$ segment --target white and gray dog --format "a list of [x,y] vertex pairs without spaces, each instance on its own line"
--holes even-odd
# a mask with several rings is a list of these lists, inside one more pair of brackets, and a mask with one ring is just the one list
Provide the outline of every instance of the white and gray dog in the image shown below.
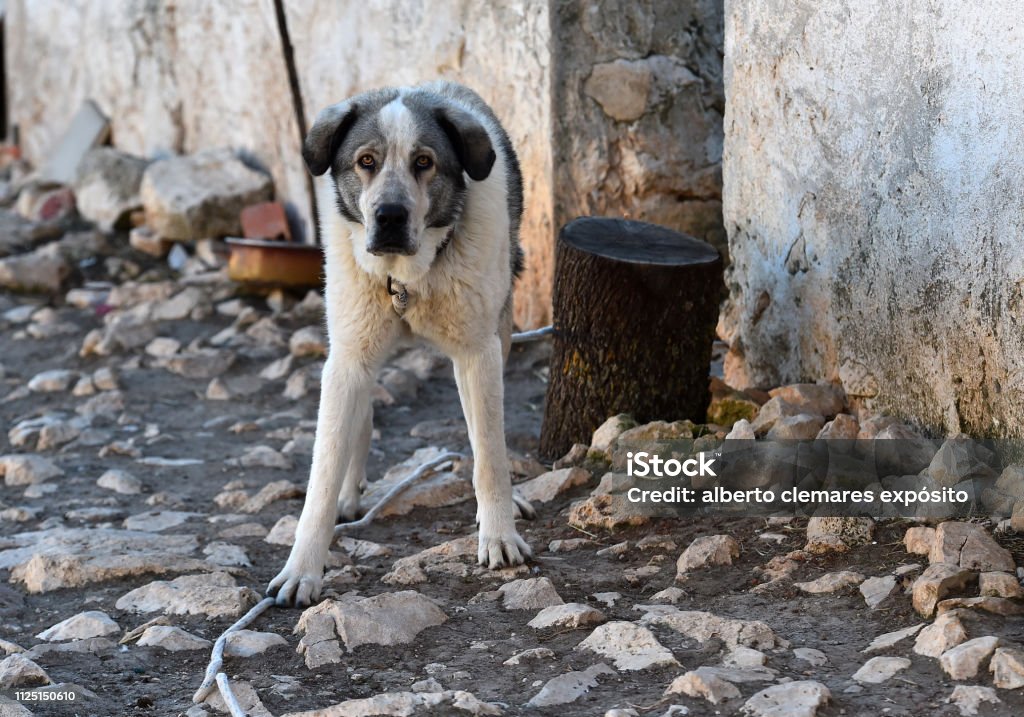
[[474,457],[473,475],[479,528],[478,561],[492,568],[522,563],[532,553],[515,528],[515,517],[532,517],[532,507],[512,491],[504,432],[502,373],[510,342],[513,280],[522,266],[519,231],[522,208],[522,179],[515,151],[493,111],[475,92],[457,84],[441,82],[410,88],[388,88],[365,93],[322,110],[305,140],[303,156],[316,181],[322,244],[326,259],[326,306],[329,353],[324,369],[310,480],[293,547],[284,569],[270,582],[268,591],[281,604],[306,605],[319,598],[325,563],[337,516],[350,520],[358,514],[372,429],[371,391],[378,369],[396,347],[418,337],[451,356]]

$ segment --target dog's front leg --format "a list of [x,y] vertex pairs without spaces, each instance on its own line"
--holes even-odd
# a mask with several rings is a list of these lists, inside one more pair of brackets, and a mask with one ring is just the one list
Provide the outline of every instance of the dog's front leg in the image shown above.
[[480,564],[494,568],[521,563],[532,554],[529,546],[519,535],[515,527],[513,496],[504,434],[503,403],[502,349],[498,335],[494,335],[481,347],[469,347],[453,356],[456,378],[474,453],[474,471],[473,480],[478,506],[479,537],[478,558]]
[[333,349],[323,369],[321,394],[311,472],[305,500],[296,531],[295,542],[285,567],[269,584],[268,595],[276,596],[278,604],[304,606],[318,599],[327,555],[332,539],[338,508],[337,503],[345,470],[356,450],[370,415],[370,399],[373,380],[373,367],[340,355],[336,358]]

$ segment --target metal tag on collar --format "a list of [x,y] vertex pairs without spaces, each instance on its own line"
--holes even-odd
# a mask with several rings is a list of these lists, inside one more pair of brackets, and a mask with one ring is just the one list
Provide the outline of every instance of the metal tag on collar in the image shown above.
[[391,296],[394,309],[399,317],[403,316],[408,306],[408,293],[405,286],[388,275],[387,282],[387,293]]

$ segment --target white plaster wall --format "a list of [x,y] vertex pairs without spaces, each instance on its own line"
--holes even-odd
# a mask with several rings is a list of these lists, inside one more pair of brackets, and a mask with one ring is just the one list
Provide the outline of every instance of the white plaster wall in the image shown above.
[[770,385],[799,380],[840,380],[850,394],[937,430],[1024,435],[1024,250],[1021,242],[1024,225],[1024,111],[1024,34],[1016,1],[865,0],[858,3],[821,3],[810,0],[726,0],[724,214],[733,264],[729,278],[731,300],[721,325],[734,346],[727,362],[727,379],[739,385]]

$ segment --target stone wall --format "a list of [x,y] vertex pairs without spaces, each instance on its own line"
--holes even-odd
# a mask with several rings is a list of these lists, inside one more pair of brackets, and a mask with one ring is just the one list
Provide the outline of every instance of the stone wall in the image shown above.
[[[435,3],[424,0],[290,0],[283,4],[295,61],[300,103],[308,123],[322,107],[376,85],[413,83],[442,77],[469,83],[494,106],[514,141],[524,170],[526,207],[522,233],[528,266],[516,292],[517,324],[531,328],[549,322],[554,236],[558,225],[583,213],[624,215],[662,223],[707,238],[724,249],[720,204],[722,8],[712,1],[458,0]],[[9,0],[6,21],[7,79],[10,121],[18,126],[25,155],[35,162],[45,157],[83,100],[91,97],[111,119],[114,146],[145,157],[229,145],[273,175],[278,195],[311,236],[311,195],[299,151],[302,129],[296,116],[273,0],[174,1]],[[630,78],[622,101],[613,97],[624,74]]]
[[580,215],[618,215],[661,224],[700,237],[727,252],[721,212],[721,165],[723,112],[722,61],[723,10],[721,0],[634,2],[627,0],[557,0],[552,32],[558,50],[554,75],[555,218],[558,226]]
[[986,0],[965,4],[910,0],[875,0],[839,5],[803,0],[730,0],[726,5],[724,212],[733,264],[729,278],[731,299],[721,325],[733,345],[727,361],[727,380],[740,386],[822,379],[840,381],[850,395],[939,431],[1024,435],[1024,260],[1020,187],[1024,179],[1024,147],[1023,27],[1005,20],[1019,9],[1013,0]]

